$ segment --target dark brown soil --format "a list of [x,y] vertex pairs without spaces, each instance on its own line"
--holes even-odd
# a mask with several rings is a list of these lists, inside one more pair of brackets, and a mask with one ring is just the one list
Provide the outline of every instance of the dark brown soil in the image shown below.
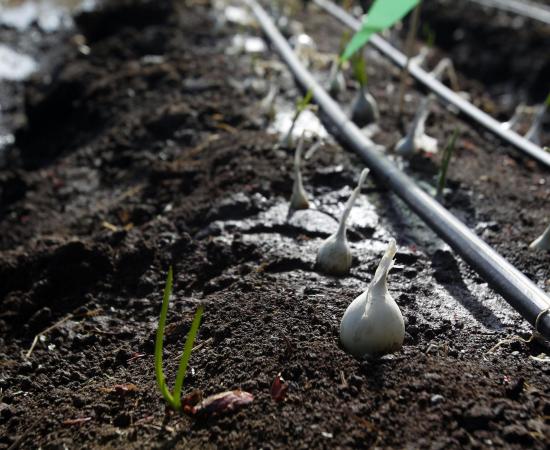
[[[314,272],[313,264],[318,244],[335,229],[334,219],[363,166],[356,157],[328,141],[305,165],[302,175],[315,207],[284,220],[292,183],[292,149],[281,148],[276,135],[268,134],[251,81],[263,79],[254,70],[257,56],[224,54],[239,27],[218,22],[209,2],[126,0],[99,12],[86,13],[77,20],[91,50],[89,57],[78,52],[70,37],[58,44],[66,55],[49,73],[36,76],[24,85],[26,124],[19,129],[9,167],[0,171],[0,448],[366,448],[546,448],[550,433],[550,367],[532,358],[546,349],[541,343],[508,342],[489,352],[501,340],[517,334],[527,338],[529,326],[409,213],[392,194],[372,180],[349,224],[355,260],[350,278],[330,278]],[[549,254],[528,252],[527,244],[543,230],[550,201],[548,173],[438,106],[428,131],[443,142],[458,123],[462,131],[445,203],[523,271],[543,286],[550,280]],[[376,361],[360,361],[344,353],[338,342],[339,321],[347,305],[366,288],[391,235],[398,239],[397,263],[390,277],[390,289],[405,317],[407,331],[404,350]],[[170,264],[175,268],[175,289],[169,312],[165,357],[168,381],[173,381],[178,356],[197,304],[204,303],[206,307],[184,392],[200,389],[205,396],[238,387],[256,396],[251,406],[207,421],[168,413],[154,380],[153,347],[165,276]],[[387,85],[397,83],[398,73],[381,59],[369,65],[371,89],[381,104],[382,123],[375,140],[391,147],[399,136],[393,109],[395,93],[388,94]],[[340,34],[342,27],[314,8],[301,18],[322,51],[334,51],[321,26]],[[289,384],[288,395],[281,404],[271,400],[270,385],[279,372]],[[297,92],[287,76],[279,76],[282,94],[292,101]],[[26,356],[36,334],[43,334],[30,356]],[[414,93],[406,113],[411,116],[418,93]],[[131,382],[138,391],[113,388]],[[431,172],[416,176],[433,185]],[[263,61],[277,58],[265,51]]]

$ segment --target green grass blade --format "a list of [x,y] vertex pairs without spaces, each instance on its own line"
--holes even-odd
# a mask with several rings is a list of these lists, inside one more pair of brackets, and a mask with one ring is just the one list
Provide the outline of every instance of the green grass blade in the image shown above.
[[454,130],[453,134],[447,144],[444,151],[440,170],[436,194],[436,198],[442,198],[443,193],[446,183],[446,179],[448,168],[452,155],[454,151],[455,145],[459,130],[458,128]]
[[436,32],[429,26],[430,25],[426,23],[422,25],[422,34],[426,43],[426,46],[430,49],[434,48],[436,36]]
[[311,89],[306,92],[304,96],[299,99],[296,103],[296,110],[293,117],[290,127],[285,137],[284,142],[288,145],[290,145],[293,131],[297,121],[300,115],[307,107],[311,102],[313,98],[313,93]]
[[296,109],[298,115],[306,109],[307,107],[311,102],[313,97],[313,93],[311,89],[309,89],[304,96],[297,103]]
[[178,411],[181,407],[181,393],[184,380],[186,375],[187,369],[193,346],[199,328],[202,315],[205,307],[201,304],[197,309],[190,329],[186,339],[183,352],[176,377],[173,396]]
[[163,339],[168,307],[173,285],[173,272],[171,266],[169,270],[165,286],[161,311],[156,335],[155,348],[155,368],[157,383],[162,394],[166,401],[173,407],[175,406],[174,399],[170,393],[166,385],[163,369]]

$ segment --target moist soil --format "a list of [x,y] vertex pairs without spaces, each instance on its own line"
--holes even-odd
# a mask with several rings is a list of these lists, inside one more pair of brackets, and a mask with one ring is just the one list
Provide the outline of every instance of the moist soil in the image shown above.
[[[350,277],[336,278],[316,273],[314,266],[315,252],[322,240],[335,230],[337,217],[363,166],[358,158],[328,139],[303,167],[303,177],[313,208],[285,217],[292,184],[292,149],[281,145],[277,135],[265,132],[270,118],[260,106],[270,76],[279,84],[281,95],[293,103],[298,91],[274,54],[227,54],[237,32],[259,35],[259,31],[219,20],[223,13],[208,2],[126,0],[78,16],[75,33],[63,36],[52,51],[65,56],[24,84],[24,122],[16,131],[16,143],[0,176],[0,344],[0,448],[471,448],[547,448],[550,430],[550,367],[534,357],[546,351],[544,343],[505,339],[530,336],[529,326],[445,245],[424,226],[381,184],[372,177],[350,219],[349,238],[355,255]],[[550,201],[548,172],[436,104],[427,132],[444,142],[457,125],[461,131],[444,203],[544,289],[550,279],[549,254],[528,252],[527,244],[543,230]],[[347,305],[366,288],[391,235],[397,238],[399,251],[388,283],[407,323],[403,350],[376,360],[359,360],[345,353],[339,343],[339,322]],[[156,386],[153,355],[156,326],[168,266],[174,266],[175,282],[165,339],[165,364],[169,385],[174,378],[179,356],[197,304],[206,306],[184,387],[186,394],[198,389],[205,396],[237,388],[254,394],[254,401],[242,409],[201,419],[169,412]],[[372,53],[368,85],[380,104],[382,119],[374,140],[391,148],[400,136],[394,109],[399,72]],[[337,43],[327,37],[342,34],[341,25],[313,7],[297,15],[321,52],[336,52]],[[439,158],[423,158],[404,167],[421,182],[432,185]],[[288,385],[286,399],[274,401],[270,385],[279,373]],[[419,93],[411,84],[405,115],[411,119]],[[459,74],[463,89],[485,82]],[[356,87],[351,81],[342,101],[351,98]],[[82,35],[90,51],[82,52]]]

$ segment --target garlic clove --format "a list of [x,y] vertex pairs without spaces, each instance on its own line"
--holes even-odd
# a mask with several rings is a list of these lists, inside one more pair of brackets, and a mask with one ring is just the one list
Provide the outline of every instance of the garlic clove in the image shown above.
[[304,188],[300,170],[301,156],[304,144],[304,134],[302,134],[296,148],[294,159],[294,180],[291,198],[290,201],[289,210],[292,211],[309,208],[309,202]]
[[530,249],[535,250],[550,250],[550,226],[548,226],[543,233],[543,234],[533,241],[529,246]]
[[525,139],[526,139],[532,142],[536,145],[541,146],[541,133],[542,125],[545,114],[547,108],[547,104],[545,103],[540,106],[529,129],[525,135]]
[[260,102],[259,107],[262,115],[267,116],[271,119],[275,116],[275,101],[278,90],[278,88],[272,83],[267,94]]
[[358,92],[352,107],[351,119],[357,126],[361,128],[371,123],[378,121],[379,117],[379,112],[376,100],[374,98],[365,88],[361,88]]
[[403,157],[411,157],[415,152],[414,142],[412,136],[409,132],[407,135],[399,140],[394,149],[395,153]]
[[438,140],[425,134],[425,123],[429,115],[430,110],[429,110],[431,99],[430,97],[424,98],[416,112],[412,123],[407,133],[403,138],[399,140],[395,147],[395,152],[400,155],[407,158],[412,157],[416,152],[423,151],[430,153],[436,153],[438,149]]
[[336,97],[342,93],[346,91],[346,85],[344,76],[340,68],[339,61],[335,60],[332,65],[331,68],[328,83],[328,91],[331,96]]
[[395,240],[392,239],[381,261],[373,279],[366,291],[355,299],[348,307],[345,312],[340,325],[340,340],[346,351],[359,358],[366,357],[376,357],[397,351],[401,348],[404,340],[405,327],[403,317],[398,306],[389,293],[387,286],[387,275],[393,264],[393,259],[397,250]]
[[326,239],[321,246],[318,251],[316,259],[316,266],[319,271],[333,275],[345,275],[350,271],[352,259],[351,251],[345,233],[340,236],[336,233]]
[[369,169],[363,169],[360,176],[357,186],[349,197],[339,223],[338,230],[324,241],[319,248],[316,258],[316,266],[319,271],[333,275],[344,275],[348,273],[351,267],[352,257],[351,250],[347,241],[346,232],[346,223],[352,208],[369,172]]

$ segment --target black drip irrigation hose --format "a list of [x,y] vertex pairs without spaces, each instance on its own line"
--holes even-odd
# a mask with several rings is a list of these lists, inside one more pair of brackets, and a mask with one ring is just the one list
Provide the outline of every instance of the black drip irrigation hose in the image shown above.
[[263,31],[288,67],[297,81],[306,90],[312,90],[314,100],[334,126],[345,143],[359,155],[378,178],[392,190],[431,228],[458,253],[513,307],[529,322],[534,326],[538,319],[537,329],[544,336],[550,339],[550,313],[546,313],[550,307],[550,301],[544,292],[473,233],[460,221],[430,196],[419,188],[410,178],[395,167],[386,157],[373,147],[373,143],[366,138],[355,124],[351,122],[335,101],[330,97],[313,77],[301,64],[288,43],[276,27],[263,8],[254,0],[244,0],[254,13]]
[[[550,169],[550,154],[532,142],[512,130],[506,128],[499,122],[454,92],[416,64],[409,64],[408,69],[410,73],[415,79],[437,95],[443,101],[456,107],[464,114],[507,143],[512,145],[520,152],[532,158],[545,167]],[[351,29],[356,31],[361,28],[361,22],[331,1],[327,0],[313,0],[317,5]],[[405,68],[407,64],[407,57],[378,35],[373,35],[368,42],[400,68]]]
[[509,12],[550,25],[550,8],[546,5],[524,0],[520,1],[516,0],[469,0],[483,6],[490,7]]

